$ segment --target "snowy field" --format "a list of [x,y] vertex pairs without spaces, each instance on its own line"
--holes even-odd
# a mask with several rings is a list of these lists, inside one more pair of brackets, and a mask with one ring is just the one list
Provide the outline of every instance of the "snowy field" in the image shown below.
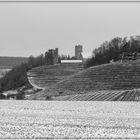
[[47,138],[56,138],[58,139],[67,138],[75,139],[73,138],[86,139],[90,139],[88,138],[95,139],[103,138],[110,139],[123,139],[127,138],[132,139],[136,139],[134,138],[140,139],[140,103],[138,102],[83,102],[57,101],[27,101],[5,100],[0,100],[0,138],[19,138],[17,139],[23,138],[27,139],[32,138],[36,138],[40,139]]

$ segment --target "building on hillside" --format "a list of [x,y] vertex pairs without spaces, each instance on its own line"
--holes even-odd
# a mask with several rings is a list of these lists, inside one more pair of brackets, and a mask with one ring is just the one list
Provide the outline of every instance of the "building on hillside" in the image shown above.
[[16,100],[20,99],[24,99],[24,94],[23,93],[19,93],[19,91],[15,90],[8,90],[10,91],[6,91],[2,93],[5,97],[5,99],[12,99]]
[[82,60],[84,62],[89,58],[93,57],[92,56],[92,54],[91,53],[87,53],[83,52],[83,46],[81,45],[76,45],[75,48],[75,58],[78,60]]
[[80,60],[61,60],[61,64],[66,64],[69,63],[67,64],[78,63],[82,63],[84,61]]
[[75,57],[77,60],[81,60],[82,59],[82,55],[81,54],[83,51],[83,46],[81,45],[76,45],[75,48]]
[[67,63],[71,64],[69,63],[85,63],[87,59],[88,59],[92,57],[92,54],[90,53],[86,53],[82,51],[83,47],[80,45],[76,46],[75,47],[75,54],[76,60],[61,60],[61,63],[65,64]]
[[[83,52],[83,46],[81,45],[76,45],[75,48],[75,56],[76,60],[61,60],[61,63],[84,63],[87,59],[91,57],[91,53],[87,53]],[[54,48],[56,49],[49,49],[45,54],[46,60],[46,64],[50,65],[54,65],[59,63],[58,56],[58,48]]]

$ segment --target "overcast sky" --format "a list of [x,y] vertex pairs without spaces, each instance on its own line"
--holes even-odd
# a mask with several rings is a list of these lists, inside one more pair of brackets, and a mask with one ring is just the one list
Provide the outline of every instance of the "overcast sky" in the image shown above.
[[51,48],[59,48],[59,54],[67,54],[74,55],[74,48],[77,43],[83,45],[85,52],[91,52],[106,40],[110,40],[115,37],[118,36],[122,37],[134,35],[140,35],[140,2],[138,3],[108,2],[88,2],[90,3],[82,2],[39,2],[20,2],[14,2],[6,3],[0,2],[0,56],[28,56],[32,55],[36,56],[46,51]]

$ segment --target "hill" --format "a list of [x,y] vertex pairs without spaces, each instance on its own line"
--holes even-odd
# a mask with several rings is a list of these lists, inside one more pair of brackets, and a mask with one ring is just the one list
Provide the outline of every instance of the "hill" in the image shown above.
[[[132,36],[128,37],[123,37],[125,38],[117,37],[113,38],[112,40],[103,42],[99,47],[93,50],[93,52],[92,57],[88,59],[85,66],[88,67],[109,63],[111,62],[109,61],[115,61],[115,62],[119,60],[121,58],[119,57],[124,58],[125,54],[131,54],[133,57],[130,59],[136,60],[134,59],[140,58],[140,36]],[[126,58],[129,59],[129,57]]]
[[[70,96],[74,95],[75,96],[71,99],[76,99],[81,100],[82,97],[84,100],[88,99],[86,94],[90,94],[93,96],[98,91],[100,91],[97,100],[102,100],[100,94],[104,95],[104,90],[108,99],[113,100],[115,96],[124,96],[122,97],[128,96],[127,100],[131,100],[131,96],[135,95],[133,99],[132,100],[138,100],[135,98],[139,97],[139,90],[137,90],[140,86],[140,61],[136,59],[140,59],[140,36],[129,36],[131,37],[127,37],[123,38],[117,37],[111,40],[112,41],[107,41],[100,45],[100,47],[94,50],[92,58],[88,59],[85,66],[90,68],[71,74],[72,76],[67,77],[63,78],[54,78],[54,82],[52,79],[53,75],[51,72],[49,76],[45,77],[46,74],[42,71],[39,76],[37,73],[33,74],[33,78],[32,79],[32,75],[30,79],[37,85],[42,86],[45,88],[44,93],[40,94],[41,93],[37,94],[37,98],[41,98],[40,99],[51,96],[59,96],[53,99],[57,100],[60,97],[60,100],[70,99],[71,100]],[[125,54],[132,54],[131,58],[130,56],[125,58]],[[62,99],[61,97],[64,96],[66,97],[68,94],[68,98]],[[120,99],[117,97],[118,100],[125,100],[125,98]],[[124,61],[123,62],[119,62],[120,58]],[[43,77],[45,80],[44,84],[43,81]],[[109,96],[114,96],[110,99]],[[60,77],[63,77],[63,72],[62,74]],[[42,79],[41,84],[40,83],[40,79]],[[81,93],[83,95],[80,97]],[[37,81],[36,83],[33,81]],[[49,83],[53,83],[52,85]],[[126,61],[129,60],[131,61]],[[112,62],[114,63],[109,63]],[[53,68],[56,69],[58,68]],[[42,73],[42,78],[41,76]],[[75,97],[76,94],[76,98]]]
[[[110,100],[127,100],[131,100],[132,96],[134,96],[133,99],[135,100],[139,100],[140,93],[139,90],[137,90],[140,86],[140,73],[139,68],[140,70],[140,65],[139,61],[130,61],[126,62],[123,62],[111,63],[98,66],[95,66],[81,71],[69,77],[68,78],[57,83],[51,87],[47,88],[47,86],[43,93],[38,93],[35,98],[40,99],[44,99],[48,96],[55,96],[51,99],[56,100],[90,100],[89,97],[91,97],[93,101],[94,100],[101,100],[106,99],[110,97]],[[95,94],[98,98],[94,98]]]
[[46,86],[44,91],[36,94],[30,97],[30,99],[38,99],[43,100],[47,99],[56,100],[80,101],[133,101],[139,101],[140,99],[140,89],[139,91],[140,83],[140,61],[128,61],[126,62],[119,62],[106,64],[89,68],[78,72],[71,76],[70,76],[63,80],[61,80],[51,86]]
[[50,65],[48,66],[46,65],[34,68],[28,71],[27,76],[28,74],[28,79],[32,85],[37,87],[40,88],[49,88],[53,86],[58,82],[65,79],[74,74],[82,70],[83,69],[83,65],[79,63],[77,64],[71,63],[73,64],[64,64]]
[[9,67],[13,67],[19,65],[20,65],[20,64],[28,61],[28,58],[24,57],[12,57],[4,56],[0,56],[0,67],[4,67],[2,66]]

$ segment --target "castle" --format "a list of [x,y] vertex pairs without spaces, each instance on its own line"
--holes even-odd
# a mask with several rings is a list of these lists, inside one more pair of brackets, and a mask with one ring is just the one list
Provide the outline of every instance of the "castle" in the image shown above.
[[[54,64],[58,64],[58,48],[54,48],[56,49],[50,49],[45,53],[46,61],[47,59],[46,64],[50,65]],[[51,58],[51,59],[50,60],[50,58]]]
[[[75,57],[74,55],[75,59],[76,60],[61,60],[61,63],[80,63],[85,62],[90,56],[91,58],[91,54],[85,53],[83,51],[83,46],[81,45],[76,45],[75,48]],[[47,59],[47,63],[45,64],[50,64],[48,65],[53,64],[54,64],[54,65],[59,63],[59,61],[58,48],[54,48],[56,49],[49,49],[48,52],[47,51],[45,55],[47,56],[46,59]],[[49,61],[49,58],[48,60],[47,57],[50,57],[49,55],[51,54],[52,56],[51,57],[54,58]]]
[[82,60],[83,59],[82,54],[83,50],[83,46],[81,45],[76,45],[75,48],[75,58],[78,60]]

